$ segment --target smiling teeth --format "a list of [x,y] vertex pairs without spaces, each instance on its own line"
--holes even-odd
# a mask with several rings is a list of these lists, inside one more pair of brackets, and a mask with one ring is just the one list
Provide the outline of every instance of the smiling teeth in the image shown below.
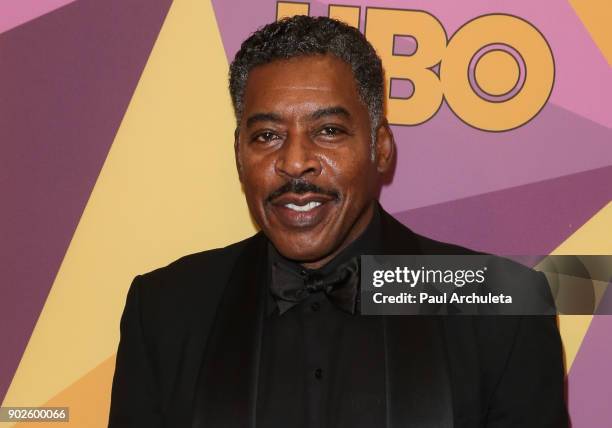
[[285,204],[285,208],[286,207],[295,211],[302,212],[304,212],[312,210],[312,209],[321,205],[321,203],[316,201],[313,201],[301,206],[300,205],[292,204],[294,203]]

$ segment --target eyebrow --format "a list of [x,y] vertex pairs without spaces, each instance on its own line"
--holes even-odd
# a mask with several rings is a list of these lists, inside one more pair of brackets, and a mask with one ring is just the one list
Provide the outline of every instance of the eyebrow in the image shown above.
[[330,107],[324,108],[317,110],[309,115],[310,120],[316,120],[326,116],[343,116],[348,119],[352,117],[348,110],[343,107],[339,106]]
[[246,122],[246,126],[249,127],[253,126],[256,122],[264,122],[268,121],[277,123],[282,121],[281,117],[277,114],[273,113],[256,113],[248,117]]
[[[308,117],[311,120],[316,120],[328,116],[343,116],[348,119],[352,117],[348,110],[340,106],[333,106],[331,107],[321,108],[309,114]],[[269,112],[265,113],[256,113],[248,117],[246,124],[247,128],[250,127],[259,122],[273,122],[278,123],[282,122],[281,116],[275,113]]]

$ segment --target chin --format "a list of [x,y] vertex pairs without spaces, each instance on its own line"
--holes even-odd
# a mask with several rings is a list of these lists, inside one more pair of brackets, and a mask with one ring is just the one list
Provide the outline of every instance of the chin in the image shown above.
[[312,239],[302,239],[298,238],[288,243],[287,234],[282,237],[284,242],[272,241],[279,252],[284,256],[295,261],[306,262],[314,262],[322,259],[330,253],[330,246],[325,243],[315,243],[316,241]]

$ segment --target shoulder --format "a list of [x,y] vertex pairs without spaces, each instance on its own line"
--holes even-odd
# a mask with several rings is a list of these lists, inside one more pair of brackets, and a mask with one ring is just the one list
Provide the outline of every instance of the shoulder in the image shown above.
[[169,281],[175,282],[180,279],[185,280],[189,280],[203,276],[213,276],[222,275],[226,271],[231,270],[232,265],[236,262],[241,253],[245,250],[249,243],[256,239],[257,234],[246,239],[221,248],[211,249],[183,256],[165,266],[140,275],[141,280],[145,282],[161,283]]
[[252,243],[261,238],[260,233],[246,239],[222,248],[216,248],[183,256],[165,266],[143,274],[136,276],[131,287],[134,293],[138,294],[143,309],[159,314],[164,313],[170,313],[193,312],[194,309],[205,310],[214,306],[219,298],[232,273],[236,268],[240,258]]

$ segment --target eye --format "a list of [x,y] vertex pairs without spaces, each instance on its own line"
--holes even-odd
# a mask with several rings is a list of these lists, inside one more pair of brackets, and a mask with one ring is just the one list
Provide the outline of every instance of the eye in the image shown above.
[[269,131],[265,131],[255,135],[252,140],[255,142],[264,143],[268,143],[281,137],[278,136],[278,135],[273,132]]
[[344,132],[343,131],[343,130],[335,126],[333,126],[329,125],[329,126],[322,127],[320,131],[320,135],[322,135],[326,137],[334,137],[339,135]]

